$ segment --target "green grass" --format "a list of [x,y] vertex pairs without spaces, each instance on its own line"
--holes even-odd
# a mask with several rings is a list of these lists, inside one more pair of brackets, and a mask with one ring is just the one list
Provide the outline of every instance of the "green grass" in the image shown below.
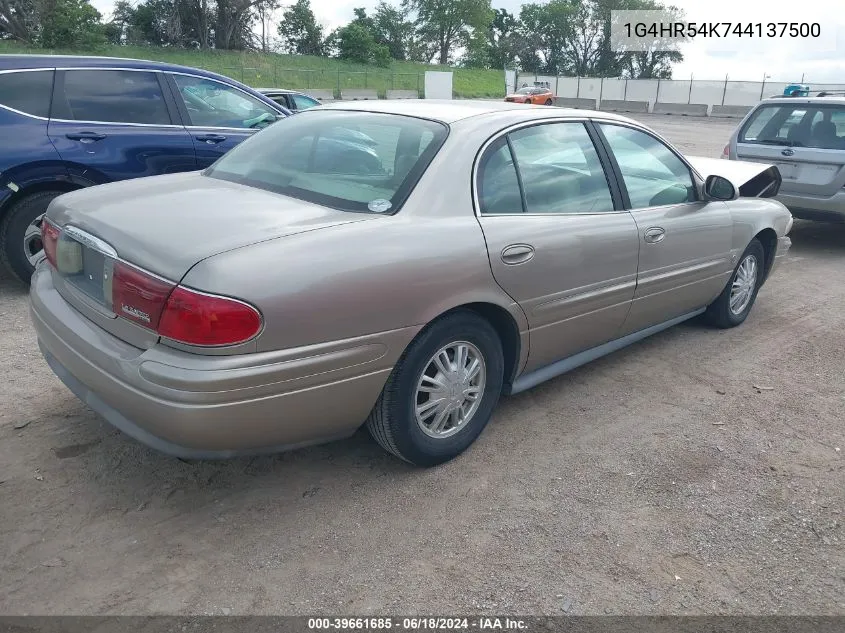
[[407,62],[394,62],[387,68],[363,65],[325,57],[270,54],[210,50],[206,51],[134,46],[107,46],[94,52],[79,50],[39,50],[23,47],[12,42],[0,41],[0,53],[82,54],[144,59],[167,62],[204,69],[225,75],[254,87],[272,87],[296,89],[333,89],[368,88],[377,90],[382,97],[387,89],[423,90],[425,70],[453,70],[453,90],[456,97],[466,98],[504,97],[504,75],[502,71],[456,68]]

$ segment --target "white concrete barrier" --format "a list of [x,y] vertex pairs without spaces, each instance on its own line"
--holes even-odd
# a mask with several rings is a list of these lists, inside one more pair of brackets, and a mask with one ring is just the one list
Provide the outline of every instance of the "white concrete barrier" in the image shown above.
[[708,104],[692,104],[666,103],[656,102],[653,109],[653,113],[658,114],[678,115],[687,116],[707,116]]
[[569,97],[555,97],[554,102],[554,106],[580,109],[597,110],[597,99],[592,99]]
[[370,89],[347,89],[341,91],[341,100],[378,100],[378,94],[376,90]]
[[386,90],[386,99],[419,99],[419,92],[416,90]]
[[636,113],[649,113],[649,102],[645,101],[610,100],[609,100],[603,98],[599,105],[599,110]]
[[750,112],[753,106],[720,105],[713,105],[711,113],[711,117],[736,118],[743,118]]

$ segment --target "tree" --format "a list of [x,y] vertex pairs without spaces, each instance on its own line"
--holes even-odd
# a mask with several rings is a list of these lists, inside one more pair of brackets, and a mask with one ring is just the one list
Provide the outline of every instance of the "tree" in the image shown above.
[[324,41],[323,28],[317,22],[310,5],[310,0],[298,0],[285,10],[278,28],[278,33],[282,41],[282,49],[289,53],[308,55],[322,55],[324,51]]
[[37,18],[36,7],[33,0],[0,0],[0,39],[12,39],[30,44],[34,42],[39,24]]
[[436,58],[440,64],[448,64],[455,48],[468,45],[474,29],[483,29],[490,23],[491,13],[490,0],[403,0],[403,7],[416,15],[415,23],[418,37],[429,56],[428,61]]
[[407,12],[382,1],[376,8],[373,20],[375,28],[375,36],[378,43],[387,46],[391,58],[398,60],[407,60],[409,46],[413,40],[414,30],[414,24],[408,20]]
[[102,15],[86,0],[51,0],[44,3],[40,17],[41,27],[38,43],[42,48],[72,48],[91,49],[104,44],[106,40],[101,21]]
[[490,23],[486,29],[476,29],[473,33],[467,46],[467,52],[464,59],[464,65],[469,67],[502,69],[507,66],[512,66],[517,62],[521,24],[515,15],[502,8],[494,11]]
[[265,53],[271,51],[270,36],[270,25],[273,13],[280,7],[280,0],[261,0],[255,6],[256,14],[260,24],[260,29],[259,42],[261,51]]
[[338,51],[338,57],[364,64],[375,64],[383,66],[389,65],[390,59],[389,49],[384,45],[377,43],[372,33],[360,22],[354,21],[336,31],[336,43]]
[[574,28],[573,19],[575,11],[572,0],[551,0],[546,4],[527,4],[522,6],[520,13],[520,21],[522,25],[521,41],[519,47],[519,57],[523,70],[553,74],[560,74],[571,71],[564,59],[564,54],[569,42],[574,37]]

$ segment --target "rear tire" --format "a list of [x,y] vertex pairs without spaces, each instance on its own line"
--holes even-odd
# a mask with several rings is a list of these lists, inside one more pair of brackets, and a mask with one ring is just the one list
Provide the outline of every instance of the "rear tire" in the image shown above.
[[711,324],[721,328],[729,328],[738,326],[745,321],[753,306],[763,279],[765,268],[765,251],[760,241],[756,238],[751,241],[741,257],[729,281],[717,299],[706,310],[705,317]]
[[549,106],[553,105],[553,101],[552,99],[548,99],[545,101],[545,105],[548,106]]
[[34,265],[41,256],[40,225],[40,221],[52,200],[65,192],[53,190],[47,190],[26,195],[12,204],[0,223],[0,262],[15,276],[26,284],[29,284],[31,276],[34,271]]
[[[448,461],[459,455],[473,443],[488,423],[501,393],[504,368],[502,345],[495,329],[475,312],[460,310],[443,317],[431,324],[411,343],[395,366],[366,424],[371,435],[385,450],[414,465],[428,467]],[[455,373],[440,371],[444,366]],[[450,376],[456,376],[456,382],[451,382]]]

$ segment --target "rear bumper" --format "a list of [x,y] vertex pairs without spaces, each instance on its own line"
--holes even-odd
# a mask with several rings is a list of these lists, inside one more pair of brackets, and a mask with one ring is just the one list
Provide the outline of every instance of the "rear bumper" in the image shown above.
[[415,332],[402,330],[372,337],[277,352],[231,356],[198,356],[157,345],[147,351],[132,347],[88,320],[67,303],[54,288],[49,268],[42,262],[33,276],[31,287],[31,314],[41,351],[53,371],[76,396],[118,429],[156,450],[179,457],[202,459],[281,451],[352,435],[366,419],[392,369],[392,356],[401,354],[402,341],[411,339]]
[[775,198],[788,207],[793,216],[801,219],[823,221],[840,223],[845,221],[845,188],[832,196],[828,197],[814,196],[806,194],[798,194],[782,190]]

